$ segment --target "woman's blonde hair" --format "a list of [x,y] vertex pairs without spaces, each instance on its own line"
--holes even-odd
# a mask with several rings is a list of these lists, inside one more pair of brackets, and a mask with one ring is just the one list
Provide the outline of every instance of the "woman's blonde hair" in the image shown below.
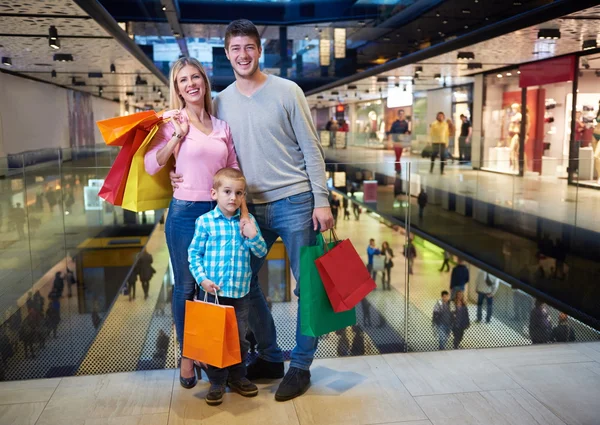
[[169,76],[170,102],[170,109],[182,109],[186,106],[185,102],[179,93],[177,87],[177,83],[176,79],[178,74],[185,66],[190,65],[198,69],[204,81],[205,86],[204,103],[204,107],[208,114],[212,116],[212,108],[211,87],[210,82],[203,66],[198,60],[194,58],[185,57],[179,59],[172,65]]

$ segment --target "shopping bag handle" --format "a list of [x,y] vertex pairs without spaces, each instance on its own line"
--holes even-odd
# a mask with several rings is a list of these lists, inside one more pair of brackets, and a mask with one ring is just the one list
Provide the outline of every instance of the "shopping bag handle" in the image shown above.
[[[334,246],[338,244],[340,241],[334,229],[330,229],[330,239],[329,237],[330,242],[334,242]],[[329,251],[328,244],[323,236],[323,233],[319,233],[323,246],[325,254]]]
[[[214,295],[215,299],[215,304],[218,305],[219,305],[218,295],[216,290],[213,295]],[[207,291],[204,291],[205,295],[204,296],[204,302],[208,302],[208,301],[207,297],[208,293]]]

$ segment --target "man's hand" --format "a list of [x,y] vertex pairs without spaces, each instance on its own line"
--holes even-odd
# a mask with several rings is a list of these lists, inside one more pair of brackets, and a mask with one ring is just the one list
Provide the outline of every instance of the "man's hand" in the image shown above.
[[172,187],[175,189],[179,188],[178,184],[183,182],[183,179],[182,174],[178,174],[173,170],[171,170],[169,174],[171,182]]
[[204,291],[211,294],[215,295],[218,290],[221,288],[212,281],[208,279],[206,279],[201,282],[201,285]]
[[249,239],[255,238],[254,237],[258,234],[255,224],[248,218],[244,225],[240,223],[242,235]]
[[333,216],[330,207],[318,207],[313,210],[312,218],[314,227],[314,231],[320,230],[322,232],[333,228],[334,222]]

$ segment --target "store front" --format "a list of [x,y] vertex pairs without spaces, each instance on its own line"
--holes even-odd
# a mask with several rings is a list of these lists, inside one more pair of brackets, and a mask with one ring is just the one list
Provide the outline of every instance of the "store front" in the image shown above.
[[569,180],[569,182],[599,187],[600,156],[594,132],[600,136],[600,117],[598,108],[600,97],[599,73],[591,65],[595,63],[600,70],[600,58],[580,54],[565,56],[486,73],[484,77],[484,102],[482,118],[481,163],[482,170],[515,175],[536,176]]

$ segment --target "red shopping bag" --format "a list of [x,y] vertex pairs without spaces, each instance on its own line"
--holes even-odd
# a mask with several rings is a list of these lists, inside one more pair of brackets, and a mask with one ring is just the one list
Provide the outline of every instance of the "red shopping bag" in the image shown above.
[[123,198],[125,190],[125,186],[129,172],[133,156],[144,141],[149,132],[139,128],[135,133],[133,140],[128,141],[121,149],[106,177],[103,185],[98,194],[102,198],[114,205],[118,206],[122,205]]
[[371,291],[376,288],[376,285],[362,260],[349,239],[339,241],[334,231],[331,232],[336,241],[336,245],[315,261],[318,270],[329,299],[335,312],[341,312],[349,310],[356,306]]

